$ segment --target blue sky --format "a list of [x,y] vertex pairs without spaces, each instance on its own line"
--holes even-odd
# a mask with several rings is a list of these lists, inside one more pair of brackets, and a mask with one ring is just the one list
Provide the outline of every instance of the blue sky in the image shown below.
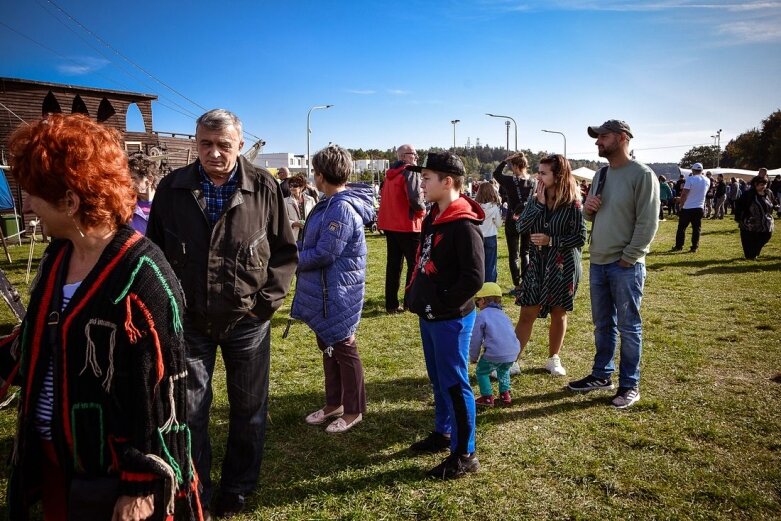
[[711,135],[723,128],[722,145],[781,107],[781,1],[663,0],[620,2],[614,0],[350,1],[117,2],[113,0],[0,0],[0,76],[154,93],[161,97],[154,107],[155,130],[193,132],[195,115],[204,111],[151,79],[60,12],[57,5],[120,53],[164,83],[206,108],[225,107],[238,113],[248,131],[267,140],[265,152],[306,152],[306,112],[313,105],[334,104],[332,109],[312,113],[312,150],[333,142],[352,147],[385,149],[408,141],[420,147],[453,145],[453,119],[461,119],[455,130],[458,146],[477,140],[499,147],[505,144],[505,122],[485,116],[486,111],[513,116],[518,123],[518,147],[562,153],[562,136],[539,132],[542,128],[565,132],[570,158],[595,159],[595,148],[584,128],[611,118],[625,119],[633,128],[636,156],[643,161],[678,161],[691,144],[712,144]]

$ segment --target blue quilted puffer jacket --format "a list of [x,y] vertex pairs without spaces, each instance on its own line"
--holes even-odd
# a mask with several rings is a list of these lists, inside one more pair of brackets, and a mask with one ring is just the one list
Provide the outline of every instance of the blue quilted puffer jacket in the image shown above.
[[356,184],[321,201],[315,206],[307,219],[300,245],[296,288],[291,317],[304,321],[328,346],[354,335],[359,323],[364,297],[367,250],[363,227],[374,220],[373,193],[369,186]]

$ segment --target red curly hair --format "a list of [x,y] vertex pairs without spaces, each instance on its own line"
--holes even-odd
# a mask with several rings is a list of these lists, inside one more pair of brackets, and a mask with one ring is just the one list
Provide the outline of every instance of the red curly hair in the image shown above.
[[19,127],[9,138],[10,162],[13,176],[27,193],[41,198],[55,206],[59,205],[69,189],[80,197],[79,216],[84,227],[89,228],[104,224],[108,224],[117,227],[128,222],[132,216],[136,199],[129,172],[127,157],[121,144],[121,137],[118,132],[93,121],[87,116],[80,114],[67,115],[51,114],[36,123]]

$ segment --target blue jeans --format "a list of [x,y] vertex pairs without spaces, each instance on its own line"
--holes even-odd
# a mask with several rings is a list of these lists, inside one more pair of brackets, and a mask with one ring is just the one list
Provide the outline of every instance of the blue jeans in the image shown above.
[[592,308],[592,317],[595,329],[596,351],[592,373],[595,378],[609,379],[615,370],[614,358],[619,334],[621,339],[620,350],[619,387],[638,387],[640,377],[640,364],[642,349],[642,320],[640,314],[640,309],[646,272],[645,264],[637,262],[633,267],[623,268],[616,262],[604,265],[590,264],[590,293]]
[[258,480],[265,440],[269,377],[270,351],[270,322],[247,316],[241,320],[227,336],[218,342],[197,330],[189,320],[184,321],[184,334],[187,345],[188,389],[187,400],[193,459],[202,487],[202,503],[207,507],[212,497],[212,482],[211,477],[212,449],[208,431],[212,397],[212,380],[218,343],[221,349],[226,373],[227,394],[230,406],[228,439],[221,472],[221,491],[246,495],[253,490]]
[[497,235],[486,237],[483,238],[485,264],[485,282],[496,282],[498,277],[497,270]]
[[464,454],[475,452],[475,402],[468,374],[468,361],[470,340],[477,312],[473,310],[470,314],[459,319],[432,321],[420,320],[420,328],[427,373],[432,384],[435,406],[435,431],[442,434],[451,434],[451,453]]

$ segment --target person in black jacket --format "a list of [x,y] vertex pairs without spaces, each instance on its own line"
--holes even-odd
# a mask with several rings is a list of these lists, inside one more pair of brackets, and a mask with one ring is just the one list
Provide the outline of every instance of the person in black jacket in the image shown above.
[[[508,249],[510,271],[514,288],[511,294],[515,295],[519,291],[522,277],[525,276],[529,261],[530,238],[528,233],[520,234],[517,229],[517,221],[525,206],[527,201],[536,188],[536,181],[527,174],[528,158],[521,152],[509,156],[497,166],[493,174],[494,178],[507,193],[508,212],[505,224],[505,233]],[[509,162],[513,175],[509,176],[502,173]]]
[[422,172],[422,187],[427,201],[433,204],[423,223],[420,245],[408,293],[409,310],[418,314],[427,370],[434,391],[435,413],[435,429],[428,437],[413,444],[411,450],[432,452],[449,449],[451,454],[428,474],[443,479],[457,478],[480,469],[475,453],[475,400],[468,378],[468,361],[471,334],[476,316],[474,297],[484,281],[484,255],[479,224],[485,217],[479,204],[460,193],[465,173],[461,158],[448,152],[429,153],[424,166],[407,166],[412,170]]
[[745,258],[753,261],[759,256],[764,245],[770,240],[774,227],[772,212],[776,202],[768,187],[767,178],[757,176],[751,180],[751,189],[747,190],[736,203],[735,212],[735,220],[739,223],[741,241]]
[[[198,157],[196,162],[173,172],[161,181],[150,214],[147,236],[160,246],[181,282],[188,303],[184,319],[184,333],[188,348],[188,404],[191,414],[192,452],[203,490],[203,503],[210,506],[219,517],[243,511],[245,495],[253,490],[259,476],[265,437],[270,355],[270,319],[285,298],[297,263],[297,249],[286,211],[281,188],[269,172],[255,167],[240,154],[243,145],[241,121],[234,113],[216,108],[197,119],[196,134]],[[230,414],[226,453],[222,465],[221,492],[212,503],[211,448],[208,432],[209,412],[212,399],[212,380],[218,344],[225,364]]]

